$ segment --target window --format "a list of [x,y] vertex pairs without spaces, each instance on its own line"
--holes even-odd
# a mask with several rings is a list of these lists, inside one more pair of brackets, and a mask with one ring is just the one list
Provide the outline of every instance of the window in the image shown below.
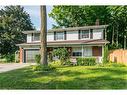
[[81,30],[80,35],[81,40],[83,38],[89,38],[89,30]]
[[83,50],[84,54],[82,54],[86,57],[88,57],[92,56],[92,48],[90,47],[86,47],[82,48],[85,50]]
[[39,41],[40,39],[40,33],[35,33],[33,36],[33,41]]
[[64,40],[64,33],[62,32],[56,32],[56,40]]
[[82,56],[82,49],[78,47],[74,48],[73,49],[72,56]]
[[82,52],[73,52],[72,56],[82,56]]

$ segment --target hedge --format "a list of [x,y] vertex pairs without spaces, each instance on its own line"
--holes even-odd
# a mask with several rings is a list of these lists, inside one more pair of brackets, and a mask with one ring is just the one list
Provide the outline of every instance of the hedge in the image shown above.
[[77,61],[77,65],[88,66],[92,66],[96,64],[96,58],[78,58],[76,59]]

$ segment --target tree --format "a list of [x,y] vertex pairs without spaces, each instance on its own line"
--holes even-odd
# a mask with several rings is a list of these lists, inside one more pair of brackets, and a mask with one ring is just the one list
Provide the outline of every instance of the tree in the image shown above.
[[53,9],[49,15],[51,17],[56,21],[57,25],[53,25],[53,26],[58,27],[74,27],[81,26],[90,25],[94,25],[97,18],[98,19],[100,20],[100,24],[104,24],[109,23],[110,20],[109,19],[110,14],[109,13],[107,7],[108,6],[53,6]]
[[107,24],[109,25],[108,29],[106,35],[107,33],[106,39],[110,41],[112,44],[109,45],[110,48],[108,49],[117,48],[122,48],[126,47],[126,38],[125,36],[127,35],[126,31],[127,25],[127,6],[54,6],[53,9],[49,15],[51,17],[55,20],[57,24],[52,26],[54,27],[52,28],[67,27],[74,27],[90,25],[95,25],[96,18],[97,19],[99,19],[100,23],[100,25]]
[[[115,42],[117,47],[120,48],[122,45],[123,49],[125,45],[123,44],[125,44],[124,41],[126,34],[127,19],[127,7],[125,6],[109,6],[110,11],[111,15],[110,19],[111,17],[111,22],[110,22],[112,27],[114,27],[114,29],[113,33],[114,37],[112,38],[112,42],[114,42]],[[111,43],[113,44],[115,43]]]
[[47,58],[47,36],[46,38],[47,34],[47,17],[46,10],[46,6],[42,5],[44,6],[40,6],[41,20],[41,35],[40,33],[41,41],[41,62],[42,64],[47,66],[48,65]]
[[22,32],[22,31],[29,30],[33,30],[34,28],[33,29],[33,24],[31,22],[29,14],[25,11],[24,12],[24,8],[20,6],[5,6],[4,8],[0,10],[0,45],[1,49],[0,53],[3,55],[11,54],[15,52],[18,48],[17,46],[16,48],[16,44],[17,44],[21,43],[25,41],[25,36]]

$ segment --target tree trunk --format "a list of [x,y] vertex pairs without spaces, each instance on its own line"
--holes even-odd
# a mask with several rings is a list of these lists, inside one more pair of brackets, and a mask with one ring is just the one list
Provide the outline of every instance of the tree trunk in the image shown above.
[[126,34],[124,37],[124,49],[126,49]]
[[41,40],[41,64],[46,65],[48,65],[47,60],[47,17],[46,10],[46,6],[42,5],[44,6],[40,6],[41,20],[41,32],[40,36]]
[[112,37],[112,46],[114,43],[114,27],[113,25]]
[[117,27],[116,32],[117,30],[116,39],[116,44],[118,48],[118,24],[117,26],[116,29]]

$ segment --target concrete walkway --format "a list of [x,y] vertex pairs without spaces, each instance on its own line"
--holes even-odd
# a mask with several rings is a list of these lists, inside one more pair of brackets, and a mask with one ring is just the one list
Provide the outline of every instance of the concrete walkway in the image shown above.
[[17,69],[26,67],[31,65],[35,65],[34,64],[30,64],[26,63],[28,64],[22,63],[23,64],[19,63],[6,63],[4,64],[0,64],[0,73],[9,71]]

